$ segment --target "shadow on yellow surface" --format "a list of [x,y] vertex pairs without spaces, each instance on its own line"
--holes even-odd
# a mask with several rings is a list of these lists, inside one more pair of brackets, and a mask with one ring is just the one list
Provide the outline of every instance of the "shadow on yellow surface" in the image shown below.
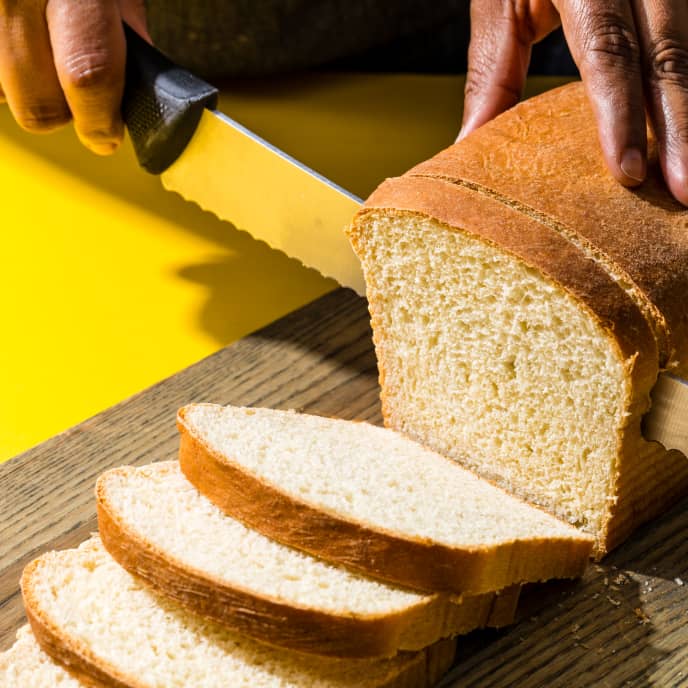
[[[0,378],[4,384],[0,402],[0,461],[9,457],[156,382],[333,288],[334,283],[164,190],[157,179],[139,170],[128,143],[112,158],[97,158],[81,148],[70,128],[41,138],[21,132],[5,107],[0,107],[0,187],[2,191],[2,242],[0,280],[3,308]],[[220,104],[223,111],[359,196],[366,196],[382,178],[399,173],[452,142],[460,124],[462,77],[446,76],[320,74],[273,82],[227,84]],[[553,86],[557,81],[543,80],[530,83],[531,92]]]
[[3,296],[3,335],[0,350],[0,377],[3,381],[0,403],[0,459],[11,456],[159,380],[333,288],[335,284],[164,190],[158,180],[139,170],[128,145],[112,159],[100,159],[81,149],[69,129],[47,137],[32,137],[18,130],[4,108],[0,113],[0,169],[3,245],[0,285]]

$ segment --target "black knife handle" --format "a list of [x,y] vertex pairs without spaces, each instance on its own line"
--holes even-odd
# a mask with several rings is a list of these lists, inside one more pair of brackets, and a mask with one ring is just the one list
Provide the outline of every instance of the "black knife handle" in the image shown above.
[[125,25],[127,46],[126,79],[122,105],[122,115],[129,132],[140,165],[152,174],[159,174],[169,167],[181,154],[196,130],[204,108],[215,108],[217,104],[218,90],[172,62],[144,40],[129,27]]

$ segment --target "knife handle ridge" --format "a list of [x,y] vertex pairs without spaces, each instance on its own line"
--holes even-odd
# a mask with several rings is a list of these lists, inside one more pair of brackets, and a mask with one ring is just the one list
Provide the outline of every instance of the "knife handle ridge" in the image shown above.
[[122,116],[127,127],[140,165],[152,174],[160,174],[172,164],[183,151],[196,130],[204,108],[214,109],[217,105],[218,93],[217,89],[172,62],[125,24],[124,28],[127,45],[126,78],[122,104]]

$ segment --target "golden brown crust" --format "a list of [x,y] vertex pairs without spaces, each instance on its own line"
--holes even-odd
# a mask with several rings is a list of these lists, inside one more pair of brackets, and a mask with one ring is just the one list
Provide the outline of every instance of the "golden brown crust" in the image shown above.
[[21,580],[21,588],[27,618],[37,642],[52,659],[64,667],[77,678],[88,685],[98,688],[147,688],[136,681],[123,682],[121,673],[115,668],[100,660],[96,660],[88,648],[65,633],[41,612],[41,608],[34,596],[32,579],[38,569],[42,564],[42,558],[37,558],[25,567]]
[[[629,415],[628,427],[621,431],[618,440],[618,451],[622,455],[627,445],[626,434],[640,427],[642,414],[647,410],[650,390],[658,374],[656,341],[644,315],[626,292],[597,262],[586,255],[555,230],[490,197],[437,178],[423,177],[402,177],[388,180],[376,190],[359,213],[350,232],[350,237],[355,250],[361,251],[367,215],[383,212],[387,214],[414,214],[420,217],[431,217],[445,226],[447,230],[467,233],[514,256],[523,263],[537,270],[545,278],[569,292],[606,332],[611,345],[617,349],[619,358],[624,361],[632,395],[623,411]],[[388,378],[384,357],[378,339],[382,332],[381,317],[375,294],[371,291],[369,298],[372,325],[378,352],[383,416],[387,425],[402,430],[401,409],[395,409],[389,401],[393,396],[394,381]],[[610,534],[618,533],[610,503],[610,509],[600,531],[596,533],[595,557],[599,557],[610,549]],[[609,494],[619,495],[621,487],[615,483],[628,468],[620,463],[613,475]],[[636,456],[629,456],[626,463],[634,461]]]
[[427,648],[425,652],[425,680],[428,688],[434,688],[438,682],[450,668],[454,660],[456,652],[456,640],[443,640]]
[[296,500],[247,472],[237,463],[212,451],[202,439],[195,436],[185,421],[185,408],[179,410],[177,426],[181,434],[179,459],[182,472],[197,489],[226,513],[275,540],[370,576],[416,590],[477,594],[501,589],[516,583],[582,575],[592,544],[582,537],[578,540],[545,538],[511,542],[495,546],[460,550],[371,528]]
[[[31,668],[36,668],[35,645],[40,646],[28,624],[17,630],[15,643],[9,650],[0,653],[0,681],[9,671],[11,676],[16,669],[23,675]],[[61,664],[53,660],[53,663],[74,679],[81,686],[86,686],[90,688],[108,688],[102,683],[96,681],[90,677],[78,672],[71,667]],[[16,679],[12,685],[16,685]],[[30,637],[28,638],[24,634],[25,633]]]
[[[106,475],[97,482],[96,491],[99,530],[103,544],[113,558],[127,570],[145,581],[158,591],[194,612],[265,643],[299,651],[339,657],[391,657],[399,650],[419,650],[447,635],[467,632],[490,623],[494,593],[465,598],[466,604],[455,604],[445,595],[429,595],[414,606],[393,614],[360,617],[293,605],[232,586],[201,571],[187,567],[135,533],[112,507],[107,495]],[[517,590],[506,595],[514,607],[518,597]],[[507,624],[513,622],[513,613],[510,619],[498,617],[497,622]],[[126,473],[133,469],[125,467],[111,472]]]
[[521,586],[511,586],[501,591],[494,596],[487,626],[497,628],[503,627],[512,624],[515,618],[521,591]]
[[578,235],[591,251],[601,251],[608,259],[609,266],[629,277],[638,289],[638,298],[645,300],[644,310],[660,340],[661,365],[677,366],[677,372],[688,373],[688,250],[688,211],[671,197],[662,179],[651,135],[647,181],[637,189],[625,188],[616,182],[607,171],[599,147],[595,121],[580,83],[573,83],[524,102],[481,128],[462,141],[414,168],[407,174],[441,177],[456,183],[473,185],[500,198],[505,203],[516,203],[523,212],[530,212]]

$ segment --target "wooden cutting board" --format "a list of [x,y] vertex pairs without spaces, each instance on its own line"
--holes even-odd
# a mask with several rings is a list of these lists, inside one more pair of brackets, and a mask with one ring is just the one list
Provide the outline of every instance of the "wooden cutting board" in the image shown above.
[[[141,464],[175,457],[177,445],[176,409],[187,402],[213,402],[288,408],[345,418],[381,423],[376,367],[365,301],[341,288],[277,322],[39,446],[0,467],[0,651],[10,646],[17,628],[25,622],[17,581],[26,562],[45,550],[75,546],[96,528],[93,488],[98,473],[120,464]],[[530,586],[524,593],[517,624],[508,630],[475,632],[460,641],[455,667],[442,686],[493,688],[544,686],[573,688],[602,687],[688,687],[688,499],[660,519],[642,529],[600,565],[591,565],[582,581]],[[39,398],[34,413],[41,413]]]

